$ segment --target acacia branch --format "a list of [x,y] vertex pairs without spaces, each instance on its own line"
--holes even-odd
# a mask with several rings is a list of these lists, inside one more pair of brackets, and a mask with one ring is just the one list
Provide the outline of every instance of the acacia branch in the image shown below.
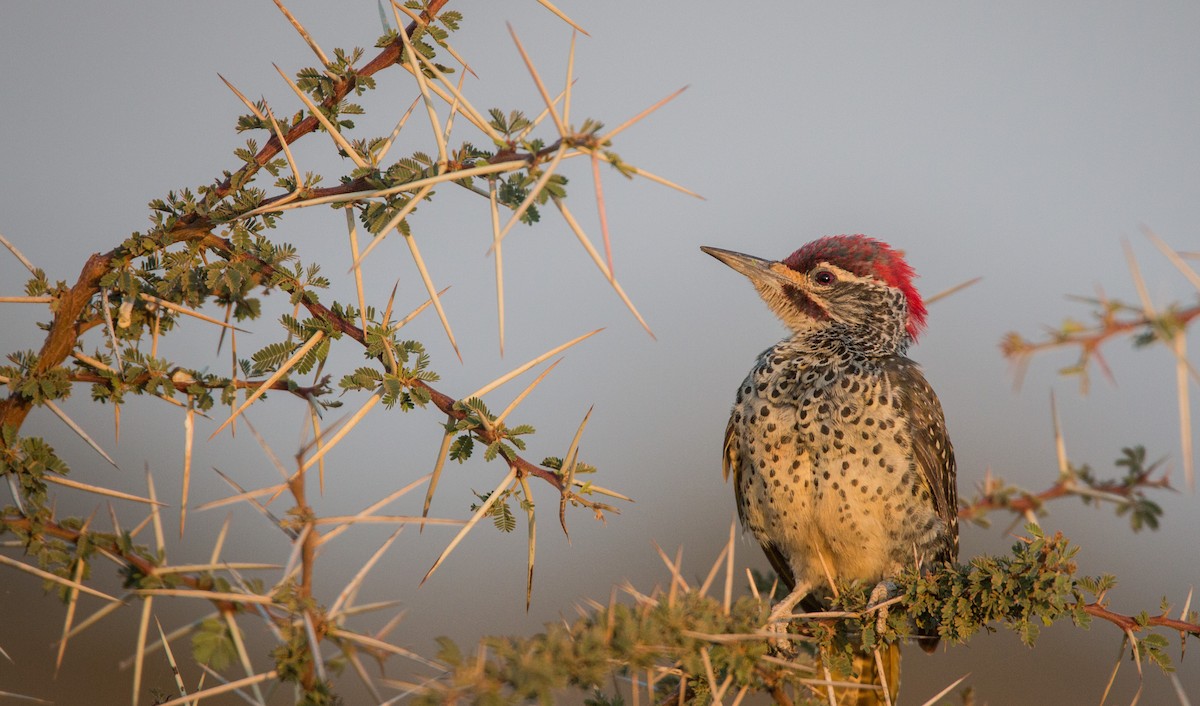
[[[106,253],[95,253],[89,257],[74,285],[56,298],[54,318],[40,351],[34,374],[44,373],[60,366],[73,350],[81,333],[80,318],[99,291],[99,281],[117,262],[129,259],[130,253],[125,247],[118,247]],[[210,219],[188,215],[163,233],[163,248],[175,243],[205,237],[215,225]],[[32,400],[18,394],[11,394],[0,402],[0,426],[21,427],[32,406]],[[397,63],[403,49],[403,41],[398,37],[352,76],[368,77]],[[239,183],[244,183],[283,149],[277,136],[272,135],[251,163],[242,168]],[[333,93],[320,105],[326,110],[336,106],[356,87],[352,78],[337,80]],[[317,118],[311,114],[290,129],[284,139],[290,144],[316,130],[319,125]],[[422,23],[431,20],[449,0],[431,0],[421,15]],[[216,193],[223,198],[231,192],[233,180],[231,176],[215,187]],[[404,31],[411,35],[418,29],[418,22],[413,20]],[[349,187],[343,185],[327,190],[332,193]]]
[[1099,482],[1087,482],[1074,475],[1061,478],[1048,488],[1037,493],[1011,488],[1002,488],[997,480],[985,481],[985,491],[970,501],[960,505],[958,512],[960,520],[977,521],[990,512],[997,510],[1008,510],[1018,515],[1039,511],[1048,501],[1073,496],[1104,499],[1114,502],[1134,502],[1144,489],[1154,488],[1172,490],[1169,481],[1165,475],[1156,479],[1150,477],[1155,469],[1152,467],[1130,479]]
[[1137,617],[1120,614],[1110,610],[1099,602],[1094,602],[1082,606],[1084,612],[1092,616],[1108,621],[1126,632],[1137,632],[1145,629],[1157,627],[1165,628],[1200,637],[1200,623],[1194,623],[1179,619],[1174,619],[1164,614],[1153,616],[1147,616],[1144,621]]
[[[1158,315],[1151,315],[1143,310],[1103,300],[1098,302],[1103,308],[1102,313],[1096,315],[1100,322],[1092,327],[1065,324],[1061,330],[1050,331],[1047,338],[1041,341],[1029,341],[1016,332],[1011,332],[1004,337],[1000,345],[1003,356],[1023,368],[1033,355],[1060,348],[1073,348],[1079,350],[1079,359],[1076,366],[1079,371],[1084,371],[1091,360],[1095,359],[1104,371],[1111,377],[1100,350],[1103,345],[1113,339],[1139,331],[1162,329],[1168,324],[1172,327],[1185,328],[1200,315],[1200,305],[1177,310],[1173,309]],[[1128,318],[1118,317],[1118,312],[1125,310],[1134,311],[1138,314]]]
[[[261,389],[263,381],[221,378],[214,380],[181,380],[171,379],[171,385],[178,392],[187,393],[190,388],[199,387],[212,390],[221,389],[231,386],[241,389]],[[326,375],[318,384],[309,386],[299,386],[289,379],[281,379],[271,384],[267,389],[288,392],[298,397],[308,399],[329,393],[330,378]],[[68,380],[72,382],[99,384],[111,384],[113,379],[99,374],[83,372],[75,372],[68,375]],[[143,373],[131,379],[120,379],[123,383],[132,387],[140,387],[151,380],[151,373]]]
[[[402,39],[398,36],[372,59],[348,78],[335,79],[333,92],[319,107],[326,110],[334,108],[356,88],[356,77],[369,77],[382,70],[398,63],[404,47]],[[273,134],[256,155],[253,163],[247,164],[240,172],[242,184],[283,150],[279,137]],[[291,128],[284,137],[289,145],[320,127],[319,119],[314,114],[310,114]],[[421,14],[419,23],[423,24],[433,19],[449,0],[429,0],[427,7]],[[232,189],[233,178],[229,177],[215,188],[220,197],[227,195]],[[403,30],[410,37],[417,31],[419,24],[415,19]]]

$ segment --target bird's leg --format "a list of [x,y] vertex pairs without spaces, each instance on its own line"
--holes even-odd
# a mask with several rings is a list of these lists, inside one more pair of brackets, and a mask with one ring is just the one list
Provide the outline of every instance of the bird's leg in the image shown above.
[[[797,604],[811,592],[811,585],[804,583],[800,583],[782,600],[777,603],[773,607],[766,626],[768,632],[779,634],[786,634],[790,620],[790,615]],[[771,638],[770,645],[776,651],[788,655],[794,655],[795,651],[790,641],[784,638]]]
[[[898,588],[895,582],[888,579],[884,579],[877,584],[873,589],[870,595],[868,603],[868,610],[898,595]],[[889,610],[889,606],[883,606],[877,609],[876,626],[876,635],[881,634],[886,628]]]

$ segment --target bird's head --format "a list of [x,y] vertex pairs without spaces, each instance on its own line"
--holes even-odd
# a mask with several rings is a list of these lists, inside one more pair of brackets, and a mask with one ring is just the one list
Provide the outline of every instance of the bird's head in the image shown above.
[[837,235],[820,238],[805,245],[781,261],[771,261],[731,251],[706,246],[701,249],[747,277],[774,313],[795,333],[839,327],[856,336],[881,342],[894,341],[900,349],[916,339],[925,326],[926,308],[912,281],[916,274],[900,253],[881,241],[861,235]]

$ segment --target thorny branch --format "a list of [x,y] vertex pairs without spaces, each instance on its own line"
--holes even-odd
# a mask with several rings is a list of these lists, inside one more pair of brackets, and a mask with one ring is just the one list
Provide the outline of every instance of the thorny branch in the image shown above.
[[[283,147],[277,136],[273,135],[255,156],[254,163],[244,167],[236,180],[231,176],[218,187],[218,193],[223,196],[231,191],[233,183],[244,182],[281,152]],[[356,76],[369,77],[382,70],[399,64],[404,47],[403,41],[398,36],[369,62],[354,72]],[[323,109],[330,109],[337,105],[354,90],[356,81],[352,78],[336,78],[332,93],[319,105]],[[321,127],[319,120],[314,114],[310,114],[289,130],[285,137],[286,142],[290,144]],[[425,24],[438,13],[449,0],[429,0],[427,8],[421,13],[420,22]],[[415,19],[403,30],[410,38],[418,28],[418,23]]]
[[958,513],[960,519],[979,522],[989,513],[996,510],[1008,510],[1018,516],[1023,516],[1040,511],[1048,501],[1073,496],[1110,501],[1116,503],[1132,503],[1140,500],[1144,489],[1172,489],[1167,476],[1151,477],[1156,469],[1153,466],[1125,480],[1087,481],[1075,475],[1062,477],[1047,489],[1036,493],[1008,486],[989,474],[984,481],[980,492],[974,499],[960,504]]
[[1124,615],[1110,610],[1100,602],[1093,602],[1083,606],[1084,611],[1090,615],[1110,622],[1125,632],[1138,632],[1146,628],[1160,627],[1200,637],[1200,624],[1172,618],[1165,614],[1153,616],[1147,616],[1144,621],[1137,616]]
[[[89,257],[72,286],[56,293],[52,304],[53,318],[30,373],[35,376],[60,368],[76,349],[81,336],[104,321],[93,314],[103,278],[137,254],[124,245]],[[208,216],[186,214],[155,233],[157,251],[188,242],[232,262],[251,260],[254,283],[270,281],[277,271],[272,265],[250,254],[236,252],[231,242],[213,232],[221,224]],[[92,542],[104,553],[118,559],[139,574],[152,577],[166,568],[115,540],[98,539],[96,534],[62,525],[52,517],[35,520],[18,514],[0,518],[4,528],[32,535],[36,532],[71,543]],[[300,551],[300,574],[295,587],[297,600],[316,627],[318,641],[325,632],[324,620],[311,607],[312,573],[320,536],[312,523],[312,510],[306,499],[303,473],[297,473],[287,482],[301,523],[310,525]],[[281,141],[276,134],[240,170],[212,188],[218,199],[233,193],[234,184],[245,184],[288,145],[319,128],[320,122],[312,112],[288,131]],[[367,77],[399,63],[405,42],[399,37],[349,77],[334,78],[334,88],[319,108],[332,109],[353,91],[358,77]],[[535,476],[553,485],[565,499],[589,508],[602,518],[604,512],[617,512],[616,508],[578,496],[560,474],[513,454],[505,459],[520,477]],[[532,167],[568,145],[591,149],[600,148],[595,135],[569,135],[532,153],[520,153],[512,143],[490,158],[489,163],[521,161]],[[291,204],[373,189],[365,178],[357,178],[329,188],[309,188],[298,198],[293,194],[267,198],[257,205],[261,212],[270,211],[270,206],[288,198]],[[364,330],[314,299],[305,297],[300,300],[312,316],[327,322],[342,333],[365,345]],[[19,430],[34,405],[34,400],[14,391],[0,401],[0,426]],[[455,399],[419,380],[412,380],[411,387],[422,389],[441,412],[459,421],[467,415]],[[196,385],[206,388],[233,386],[244,389],[260,389],[261,383],[243,380],[222,381],[217,385],[183,376],[170,380],[175,389],[184,392]],[[269,386],[311,399],[327,391],[328,378],[311,387],[296,387],[286,379]],[[198,590],[207,590],[212,579],[201,573],[173,573],[183,585]],[[68,382],[104,384],[112,381],[99,373],[75,369],[67,373]],[[477,428],[470,432],[486,444],[499,440],[502,433],[490,428]],[[214,606],[225,615],[245,609],[241,603],[213,599]],[[430,0],[419,21],[427,22],[446,4],[446,0]],[[312,688],[315,677],[311,661],[301,680],[306,689]],[[467,166],[450,161],[441,174],[451,175]],[[133,386],[149,380],[148,372],[144,379],[123,380]],[[404,31],[411,35],[419,26],[416,20]]]
[[1100,349],[1106,342],[1140,331],[1144,335],[1156,335],[1166,331],[1185,328],[1200,315],[1200,305],[1179,309],[1171,309],[1157,316],[1150,316],[1143,310],[1108,300],[1088,300],[1102,307],[1097,315],[1098,323],[1089,327],[1069,322],[1059,330],[1050,330],[1045,341],[1030,341],[1015,332],[1008,333],[1001,342],[1001,349],[1004,356],[1015,363],[1020,371],[1024,369],[1033,355],[1052,350],[1066,348],[1079,350],[1078,362],[1070,370],[1084,375],[1090,362],[1095,361],[1110,379],[1111,373]]

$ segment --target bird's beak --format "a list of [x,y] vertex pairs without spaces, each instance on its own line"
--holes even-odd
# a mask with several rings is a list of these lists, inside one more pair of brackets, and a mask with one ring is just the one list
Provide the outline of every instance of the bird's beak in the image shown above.
[[747,277],[753,282],[757,282],[766,277],[778,277],[771,269],[772,261],[728,250],[706,246],[700,246],[702,251],[712,256],[733,269]]

